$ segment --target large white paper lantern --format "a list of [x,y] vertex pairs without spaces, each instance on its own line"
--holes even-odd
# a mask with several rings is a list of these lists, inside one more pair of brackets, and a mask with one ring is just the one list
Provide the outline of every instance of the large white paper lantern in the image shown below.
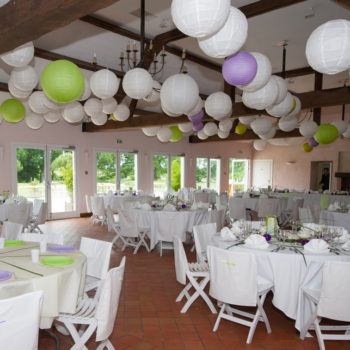
[[309,65],[318,72],[326,74],[337,74],[350,68],[350,20],[339,19],[337,20],[332,20],[325,23],[320,26],[313,31],[308,39],[306,46],[306,55]]
[[54,123],[58,122],[61,118],[61,111],[50,111],[47,113],[43,115],[45,116],[43,116],[46,121],[50,123]]
[[301,135],[307,138],[313,137],[316,132],[318,128],[318,127],[317,123],[311,120],[307,120],[309,121],[305,121],[300,124],[299,131]]
[[9,65],[15,67],[22,67],[27,65],[30,63],[34,56],[34,46],[32,42],[31,42],[24,44],[8,52],[1,55],[2,60]]
[[160,96],[162,105],[168,112],[176,114],[186,114],[190,112],[196,105],[198,101],[199,93],[199,89],[198,85],[194,79],[187,74],[180,73],[171,76],[165,80],[161,88]]
[[268,119],[260,117],[253,121],[250,125],[255,134],[259,135],[263,135],[268,133],[271,129],[272,127],[272,123],[270,119]]
[[337,128],[339,135],[344,133],[347,130],[348,124],[349,123],[343,120],[340,120],[330,123],[335,126]]
[[161,85],[158,81],[154,80],[153,80],[151,92],[146,96],[142,99],[149,103],[154,103],[160,100],[160,93]]
[[149,95],[152,91],[153,87],[153,79],[150,73],[146,70],[142,68],[135,68],[128,71],[123,78],[122,83],[123,89],[127,96],[133,99],[142,99]]
[[206,135],[203,128],[202,130],[201,130],[197,133],[197,137],[201,140],[204,140],[208,138],[208,137],[207,133]]
[[96,114],[92,116],[91,117],[91,122],[96,125],[98,126],[102,126],[102,125],[106,124],[107,120],[108,120],[108,116],[104,113],[102,112],[101,114],[101,112]]
[[71,103],[70,103],[63,109],[62,114],[63,119],[69,123],[78,123],[82,121],[84,119],[85,115],[83,106],[79,102],[75,101]]
[[278,123],[279,129],[286,132],[289,132],[297,128],[298,121],[296,118],[292,119],[285,120],[284,118],[280,118]]
[[254,149],[258,151],[262,151],[266,148],[267,142],[268,141],[262,140],[254,140],[253,145]]
[[35,130],[40,129],[43,125],[45,120],[44,119],[42,115],[38,115],[33,113],[30,113],[26,115],[24,120],[25,120],[26,125],[30,128]]
[[242,86],[236,86],[239,88],[244,91],[253,92],[261,88],[267,83],[271,76],[272,70],[271,62],[267,56],[262,54],[258,52],[250,52],[251,56],[252,54],[256,60],[257,64],[257,70],[256,74],[254,78],[248,85]]
[[296,117],[296,119],[299,115],[301,111],[301,103],[300,99],[296,96],[291,95],[293,96],[293,106],[291,112],[285,116],[283,117],[287,120],[288,119],[292,119]]
[[276,127],[273,126],[266,134],[259,135],[259,137],[263,140],[267,140],[271,139],[275,136],[276,132]]
[[219,126],[218,126],[220,130],[224,132],[228,132],[232,129],[233,123],[234,122],[230,119],[229,118],[222,120],[219,122]]
[[20,90],[15,87],[11,79],[8,82],[8,89],[11,95],[19,99],[24,99],[28,98],[28,97],[32,92],[32,90],[26,91]]
[[286,81],[282,78],[280,76],[272,75],[272,80],[273,78],[276,82],[278,87],[278,95],[274,104],[278,104],[284,100],[287,94],[288,90],[288,86]]
[[110,114],[114,112],[116,109],[118,105],[117,100],[116,102],[115,98],[111,97],[112,98],[104,99],[102,101],[102,112],[106,114]]
[[268,82],[261,88],[253,92],[244,91],[242,95],[242,100],[244,104],[248,107],[253,109],[262,110],[274,105],[278,96],[278,86],[276,81],[272,75]]
[[178,126],[179,130],[183,132],[183,133],[187,133],[192,131],[192,123],[190,122],[186,123],[182,123],[178,124]]
[[209,36],[213,34],[223,27],[230,13],[230,0],[173,0],[171,6],[171,13],[173,22],[177,28],[188,36],[193,37],[200,38]]
[[89,79],[85,77],[84,80],[84,91],[80,98],[79,97],[79,101],[84,101],[88,99],[91,95],[92,92],[91,91]]
[[167,127],[162,127],[158,130],[157,135],[157,137],[159,141],[164,143],[169,142],[172,136],[172,131]]
[[346,138],[350,138],[350,126],[349,124],[346,130],[342,135]]
[[99,113],[102,113],[102,107],[103,109],[102,101],[96,98],[91,98],[87,100],[84,105],[84,110],[87,115],[91,117],[93,115],[95,115]]
[[165,114],[171,117],[177,117],[183,114],[179,113],[173,113],[169,111],[165,108],[163,103],[162,102],[161,107],[162,109]]
[[245,15],[238,9],[232,6],[231,5],[229,17],[222,28],[211,36],[198,39],[199,46],[205,54],[211,57],[218,58],[224,58],[233,54],[240,50],[240,49],[244,44],[247,38],[248,30],[248,23]]
[[31,109],[34,113],[40,114],[44,114],[48,112],[49,112],[49,108],[46,106],[44,102],[45,102],[47,98],[43,91],[36,91],[34,92],[33,92],[29,98],[28,103]]
[[112,97],[117,93],[120,83],[120,79],[111,71],[107,69],[102,69],[92,74],[90,78],[90,87],[94,95],[102,99],[106,99]]
[[221,120],[227,118],[227,116],[231,113],[232,109],[232,101],[230,97],[230,96],[223,92],[215,92],[208,96],[208,97],[205,102],[205,110],[207,114],[217,120]]
[[229,131],[218,130],[218,134],[217,132],[219,138],[221,139],[225,139],[228,138],[228,137],[230,133]]
[[243,116],[238,118],[240,123],[245,125],[250,126],[250,124],[257,118],[254,116]]
[[292,110],[294,101],[293,100],[293,96],[288,92],[285,98],[278,104],[276,104],[266,109],[266,112],[272,116],[279,118],[288,115],[291,110]]
[[27,65],[27,66],[22,67],[14,68],[11,73],[10,78],[14,86],[18,89],[26,92],[29,91],[33,90],[36,86],[38,82],[38,76],[35,70],[32,66]]
[[209,122],[204,125],[204,132],[207,136],[211,136],[215,135],[218,131],[218,129],[217,125],[213,122]]
[[129,107],[124,104],[119,104],[116,108],[114,112],[113,113],[113,118],[118,121],[125,121],[129,118],[130,114],[130,110]]
[[156,126],[157,127],[150,127],[142,128],[143,133],[147,136],[152,137],[156,136],[158,131],[160,130],[160,127]]
[[200,98],[202,97],[198,97],[197,103],[196,104],[194,108],[188,113],[187,114],[188,116],[192,116],[198,114],[204,107],[204,101]]

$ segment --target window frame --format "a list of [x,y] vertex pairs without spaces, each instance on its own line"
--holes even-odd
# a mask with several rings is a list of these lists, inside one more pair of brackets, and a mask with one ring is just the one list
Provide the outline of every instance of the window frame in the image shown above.
[[[228,171],[229,169],[228,184],[230,189],[230,181],[231,177],[230,166],[233,172],[233,164],[235,161],[240,162],[244,161],[247,165],[246,180],[246,187],[245,191],[250,187],[251,179],[251,159],[245,158],[238,158],[230,157],[229,160],[229,164]],[[235,192],[232,191],[232,196]],[[238,184],[243,184],[241,183],[237,183]],[[234,185],[235,183],[231,183]],[[232,163],[232,168],[231,166]]]
[[217,175],[216,173],[218,184],[218,189],[214,189],[219,193],[220,192],[221,184],[221,176],[222,158],[220,157],[210,157],[196,156],[195,159],[195,186],[197,190],[197,182],[196,178],[197,166],[197,159],[201,158],[207,160],[207,185],[207,189],[210,189],[211,175],[210,169],[211,165],[211,161],[214,160],[218,161],[219,165],[217,168]]

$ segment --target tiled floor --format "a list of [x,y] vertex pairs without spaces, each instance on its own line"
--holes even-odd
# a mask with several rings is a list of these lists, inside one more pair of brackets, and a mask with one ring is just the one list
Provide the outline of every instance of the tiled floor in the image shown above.
[[[199,349],[216,350],[228,349],[233,350],[247,349],[272,350],[296,350],[300,349],[307,350],[318,349],[316,338],[301,341],[294,327],[294,322],[272,306],[271,297],[267,300],[265,309],[272,327],[272,334],[268,335],[263,325],[259,324],[251,345],[245,345],[248,328],[226,321],[222,321],[217,332],[213,334],[212,330],[216,317],[211,314],[205,303],[201,300],[197,300],[185,315],[180,313],[182,303],[175,303],[176,297],[183,287],[176,282],[175,276],[173,255],[172,251],[166,251],[164,256],[160,257],[157,251],[147,254],[143,248],[137,255],[133,255],[129,248],[123,253],[119,250],[113,252],[111,266],[118,265],[123,255],[127,256],[124,284],[120,301],[117,319],[111,340],[115,348],[119,350],[128,349],[138,349],[142,350],[157,349],[182,349],[195,350]],[[91,225],[88,219],[75,219],[51,222],[45,225],[44,231],[64,232],[67,242],[78,243],[81,236],[85,236],[108,240],[114,237],[98,225]],[[350,350],[350,342],[326,342],[327,349],[345,349]],[[39,349],[54,349],[53,343],[44,333],[40,338]],[[69,349],[73,344],[70,338],[59,335],[62,343],[60,349]],[[95,345],[93,341],[88,343],[88,349],[95,349]]]

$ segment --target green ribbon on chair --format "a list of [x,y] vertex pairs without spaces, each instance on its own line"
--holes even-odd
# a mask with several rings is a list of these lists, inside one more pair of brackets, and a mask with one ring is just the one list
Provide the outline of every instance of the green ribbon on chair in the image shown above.
[[327,209],[329,206],[329,195],[325,194],[321,194],[320,199],[320,205],[321,209]]

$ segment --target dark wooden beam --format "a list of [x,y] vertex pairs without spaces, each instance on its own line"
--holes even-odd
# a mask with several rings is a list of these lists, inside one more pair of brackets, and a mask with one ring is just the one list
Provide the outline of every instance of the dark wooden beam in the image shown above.
[[[308,66],[309,67],[305,67],[289,70],[288,69],[285,73],[285,78],[289,78],[303,76],[311,74],[314,74],[315,72],[312,68]],[[276,73],[272,73],[275,75],[282,76],[282,72],[278,72]]]
[[118,0],[52,0],[48,1],[38,0],[16,0],[8,3],[0,8],[1,27],[0,28],[0,54],[15,48],[27,42],[32,41],[51,31],[67,25],[83,16],[118,2]]
[[[323,74],[316,72],[315,75],[314,86],[314,90],[317,91],[322,90],[323,80]],[[317,107],[313,109],[313,120],[318,124],[322,123],[321,122],[321,107]]]
[[334,0],[336,3],[348,10],[350,10],[350,4],[349,0]]

